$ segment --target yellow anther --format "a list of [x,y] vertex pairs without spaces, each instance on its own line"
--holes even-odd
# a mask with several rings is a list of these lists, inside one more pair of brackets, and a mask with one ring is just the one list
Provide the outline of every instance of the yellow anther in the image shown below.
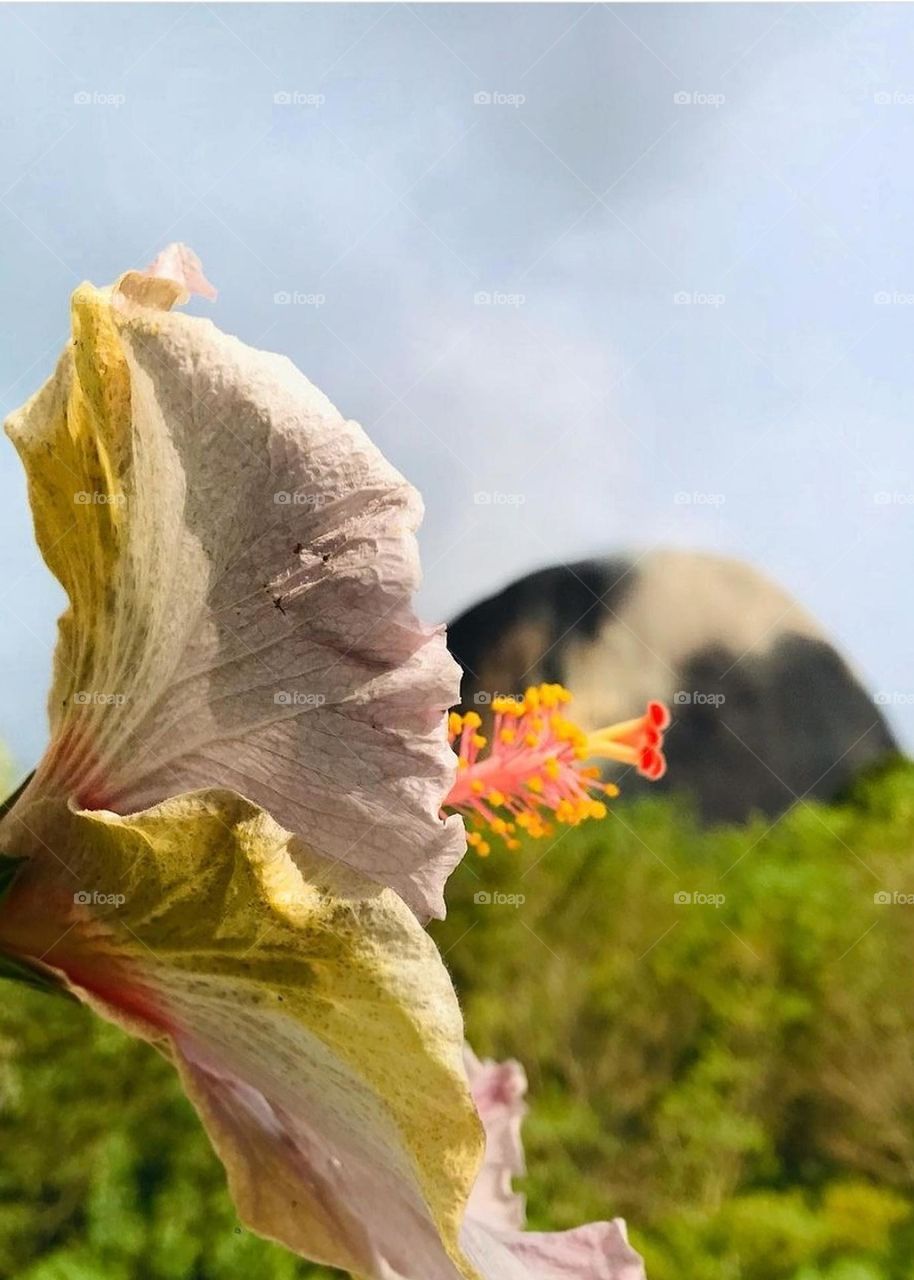
[[603,788],[604,794],[611,798],[615,798],[619,796],[620,792],[619,787],[614,783],[610,782],[605,784]]
[[500,731],[500,740],[507,745],[512,745],[515,741],[516,737],[516,733],[514,729],[504,728]]
[[507,824],[502,818],[496,818],[492,821],[491,826],[493,831],[496,835],[503,836],[507,833]]
[[465,727],[474,730],[478,729],[481,725],[481,717],[474,711],[468,711],[463,718]]
[[460,714],[453,711],[449,713],[448,722],[448,727],[450,735],[455,735],[461,732],[463,724],[463,720]]
[[545,761],[544,768],[546,773],[550,779],[554,779],[558,778],[560,771],[559,761],[554,757],[550,757]]
[[544,785],[542,778],[537,775],[535,775],[526,781],[527,788],[537,794],[542,793]]
[[596,819],[601,819],[606,817],[607,811],[606,805],[599,801],[592,801],[590,807],[590,816]]
[[556,816],[559,821],[563,823],[570,824],[574,822],[576,818],[574,806],[567,799],[563,799],[558,805],[556,809]]
[[484,783],[479,779],[474,779],[470,785],[472,793],[479,795],[484,791]]
[[488,794],[487,799],[490,804],[496,807],[504,805],[506,801],[504,794],[496,789],[492,789]]
[[485,736],[477,733],[472,736],[472,744],[478,749],[485,747],[487,740]]
[[529,732],[525,734],[524,741],[526,746],[533,748],[539,744],[540,738],[538,733]]
[[487,841],[481,841],[476,847],[477,854],[482,857],[487,857],[491,851],[491,847]]

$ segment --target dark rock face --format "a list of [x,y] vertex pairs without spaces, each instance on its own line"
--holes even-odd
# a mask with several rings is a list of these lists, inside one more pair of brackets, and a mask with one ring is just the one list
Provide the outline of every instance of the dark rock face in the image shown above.
[[755,812],[775,818],[803,799],[835,799],[860,772],[898,752],[897,744],[881,713],[850,668],[811,617],[782,590],[749,565],[697,552],[653,551],[641,557],[621,557],[548,568],[526,576],[461,614],[449,627],[449,648],[463,667],[462,706],[484,712],[493,695],[516,693],[543,680],[565,684],[574,696],[573,715],[587,729],[638,715],[650,696],[666,701],[674,718],[665,743],[669,772],[659,784],[644,784],[631,770],[617,773],[627,797],[647,787],[688,792],[704,822],[742,822]]

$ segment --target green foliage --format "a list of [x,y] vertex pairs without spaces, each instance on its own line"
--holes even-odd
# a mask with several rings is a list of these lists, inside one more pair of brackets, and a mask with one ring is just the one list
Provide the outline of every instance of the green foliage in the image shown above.
[[[900,766],[862,789],[854,805],[824,809],[800,805],[782,822],[703,834],[669,804],[648,800],[554,840],[464,863],[451,881],[448,920],[433,927],[463,998],[470,1037],[480,1054],[519,1057],[529,1069],[532,1107],[526,1126],[530,1224],[551,1229],[622,1213],[657,1280],[910,1280],[914,1230],[914,766]],[[0,1274],[22,1280],[224,1280],[250,1275],[278,1280],[330,1276],[241,1231],[225,1193],[223,1176],[166,1062],[75,1004],[0,981]],[[873,901],[885,892],[911,895],[911,903]],[[520,906],[497,900],[497,895],[525,895]]]
[[914,767],[901,764],[862,786],[852,803],[827,809],[800,804],[782,822],[704,833],[668,804],[648,801],[524,851],[465,862],[451,884],[448,921],[433,928],[463,997],[469,1032],[478,1052],[529,1063],[533,1109],[527,1127],[529,1216],[536,1226],[567,1227],[589,1217],[623,1214],[648,1260],[651,1280],[696,1276],[734,1280],[910,1280],[914,1245],[914,834]]

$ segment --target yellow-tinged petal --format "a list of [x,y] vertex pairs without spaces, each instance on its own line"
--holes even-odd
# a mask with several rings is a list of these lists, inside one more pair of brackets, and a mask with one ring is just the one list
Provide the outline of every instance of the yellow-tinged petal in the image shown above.
[[101,1014],[154,1043],[172,1058],[226,1168],[239,1215],[254,1229],[311,1258],[380,1280],[471,1280],[476,1274],[458,1250],[458,1233],[482,1154],[482,1135],[462,1067],[462,1022],[453,989],[435,947],[399,896],[346,867],[313,855],[254,805],[230,793],[212,791],[183,796],[133,816],[66,810],[41,801],[13,811],[2,824],[2,846],[29,858],[0,907],[0,948],[57,974]]

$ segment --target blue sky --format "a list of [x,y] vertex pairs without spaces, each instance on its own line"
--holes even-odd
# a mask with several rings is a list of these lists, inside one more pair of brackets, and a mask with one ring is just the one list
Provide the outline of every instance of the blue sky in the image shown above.
[[[0,411],[13,409],[47,376],[66,333],[68,293],[82,277],[104,283],[175,238],[194,245],[221,294],[210,315],[249,342],[288,353],[348,416],[357,418],[426,496],[424,613],[443,618],[522,571],[564,558],[662,544],[704,547],[750,558],[798,594],[850,654],[910,744],[914,736],[910,555],[914,518],[912,441],[914,11],[906,5],[393,5],[8,5],[0,9],[0,230]],[[36,556],[19,465],[5,440],[0,447],[0,734],[25,768],[45,741],[44,705],[60,594]]]

